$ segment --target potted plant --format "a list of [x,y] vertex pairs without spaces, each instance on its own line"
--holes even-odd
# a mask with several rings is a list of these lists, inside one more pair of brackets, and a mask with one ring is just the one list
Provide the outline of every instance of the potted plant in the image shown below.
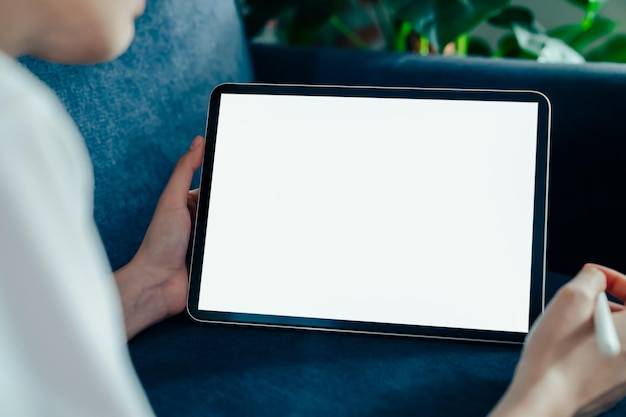
[[[542,27],[531,9],[512,5],[510,0],[262,0],[240,0],[245,18],[247,34],[249,38],[296,45],[316,45],[378,49],[433,54],[464,56],[468,54],[498,57],[530,58],[545,62],[566,62],[603,61],[626,62],[626,35],[615,35],[619,24],[601,15],[602,10],[610,0],[562,0],[583,9],[584,17],[581,21],[548,30]],[[473,36],[471,31],[484,22],[508,30],[494,50],[484,41]]]

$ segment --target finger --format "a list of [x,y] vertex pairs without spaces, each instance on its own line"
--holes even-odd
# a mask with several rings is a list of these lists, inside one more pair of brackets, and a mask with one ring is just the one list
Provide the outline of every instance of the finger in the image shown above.
[[623,305],[619,304],[609,301],[609,306],[612,313],[617,312],[621,312],[625,310],[626,310],[626,307]]
[[584,266],[586,267],[595,268],[603,273],[606,277],[606,291],[615,297],[623,302],[626,302],[626,275],[623,274],[615,270],[601,265],[593,264],[588,264]]
[[564,285],[560,291],[571,292],[574,297],[576,302],[586,303],[589,300],[595,300],[600,292],[605,291],[607,286],[607,279],[605,275],[601,270],[590,265],[585,265],[581,271],[570,281]]
[[626,340],[626,309],[621,311],[613,312],[612,315],[615,326],[620,338],[623,345]]
[[546,311],[546,316],[553,320],[556,327],[561,334],[568,334],[589,321],[593,315],[598,294],[604,291],[606,287],[606,279],[603,273],[599,270],[589,266],[586,266],[569,282],[560,289]]
[[197,203],[199,194],[199,189],[195,188],[197,189],[190,190],[188,193],[188,198],[196,203]]
[[190,217],[192,220],[192,222],[195,222],[195,219],[197,211],[197,199],[195,199],[191,197],[189,197],[187,201],[187,207],[189,211]]
[[183,206],[187,204],[189,190],[194,174],[200,166],[202,162],[205,140],[201,136],[197,136],[192,143],[189,149],[179,160],[175,167],[161,198],[161,203],[170,206],[175,205],[179,205]]

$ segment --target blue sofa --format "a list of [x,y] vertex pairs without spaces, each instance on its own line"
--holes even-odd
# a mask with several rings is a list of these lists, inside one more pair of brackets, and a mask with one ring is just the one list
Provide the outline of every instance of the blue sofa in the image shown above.
[[[208,97],[214,85],[227,81],[248,81],[369,85],[512,88],[539,89],[552,99],[554,116],[549,205],[548,284],[550,295],[587,261],[596,261],[626,271],[626,253],[622,237],[626,235],[626,187],[622,185],[622,163],[626,158],[626,129],[621,100],[626,91],[626,66],[594,63],[576,66],[544,65],[520,61],[423,57],[390,53],[248,45],[243,35],[241,17],[233,0],[152,0],[137,26],[137,37],[129,52],[114,62],[90,67],[56,65],[25,58],[22,62],[56,90],[85,137],[94,165],[96,181],[94,214],[114,270],[127,262],[138,248],[158,198],[175,163],[195,134],[203,134]],[[128,344],[135,366],[157,416],[356,416],[453,415],[478,416],[487,414],[507,387],[519,356],[519,347],[312,332],[201,325],[182,315],[159,324],[137,336]],[[606,415],[622,415],[626,409],[623,403]]]

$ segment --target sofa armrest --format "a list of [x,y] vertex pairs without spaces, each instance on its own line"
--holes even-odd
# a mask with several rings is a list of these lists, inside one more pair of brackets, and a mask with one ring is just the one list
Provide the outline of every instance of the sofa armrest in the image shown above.
[[626,190],[623,166],[626,162],[626,125],[623,121],[622,109],[626,88],[626,66],[617,64],[547,65],[529,61],[479,58],[423,57],[417,55],[351,50],[300,48],[253,45],[252,55],[258,81],[266,82],[355,85],[512,89],[529,89],[544,92],[552,102],[553,117],[548,230],[548,270],[574,275],[585,262],[599,262],[626,271],[626,246],[622,238],[626,233]]

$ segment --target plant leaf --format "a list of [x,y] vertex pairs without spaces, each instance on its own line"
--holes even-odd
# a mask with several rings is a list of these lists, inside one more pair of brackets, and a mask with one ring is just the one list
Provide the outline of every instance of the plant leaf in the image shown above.
[[571,3],[575,5],[584,9],[585,15],[582,24],[583,29],[588,29],[594,22],[599,15],[600,11],[608,4],[610,0],[567,0]]
[[492,56],[492,51],[489,45],[485,40],[478,38],[472,37],[469,42],[467,54],[471,56]]
[[[495,57],[499,57],[516,58],[522,56],[522,51],[518,44],[516,39],[513,34],[507,34],[500,39],[498,43],[498,48],[494,55]],[[532,58],[535,59],[536,55]]]
[[513,29],[514,34],[519,45],[522,50],[537,57],[538,62],[551,63],[581,63],[585,61],[583,57],[564,42],[559,39],[552,38],[543,33],[538,33],[518,25],[514,24]]
[[331,16],[343,8],[343,2],[338,0],[300,0],[296,2],[294,14],[288,28],[287,37],[287,41],[291,44],[309,44],[315,36],[319,28],[329,20]]
[[459,35],[467,33],[487,18],[499,13],[502,9],[509,5],[510,0],[383,0],[393,16],[398,20],[409,22],[417,33],[427,38],[434,47],[440,52],[446,44],[455,40]]
[[[585,10],[587,10],[590,6],[590,4],[595,0],[566,0],[570,3],[576,6]],[[599,3],[600,8],[602,8],[611,1],[609,0],[599,0],[600,5]]]
[[418,33],[421,37],[425,37],[439,50],[438,44],[437,19],[435,4],[437,0],[414,1],[410,0],[384,0],[385,5],[388,9],[390,14],[396,20],[410,23],[414,31]]
[[626,35],[616,35],[607,41],[601,46],[593,50],[585,56],[588,61],[603,62],[611,62],[626,63]]
[[598,17],[594,21],[590,27],[586,30],[581,26],[576,24],[563,26],[548,31],[549,36],[560,39],[571,46],[574,49],[580,53],[582,53],[587,46],[599,39],[612,33],[617,27],[617,23],[609,19]]
[[584,63],[585,61],[584,57],[574,50],[564,42],[555,38],[549,38],[536,61],[543,63],[555,63],[578,64]]
[[514,24],[524,27],[528,29],[535,29],[535,19],[531,10],[527,8],[516,6],[505,8],[502,12],[488,20],[490,24],[501,28],[512,29]]

